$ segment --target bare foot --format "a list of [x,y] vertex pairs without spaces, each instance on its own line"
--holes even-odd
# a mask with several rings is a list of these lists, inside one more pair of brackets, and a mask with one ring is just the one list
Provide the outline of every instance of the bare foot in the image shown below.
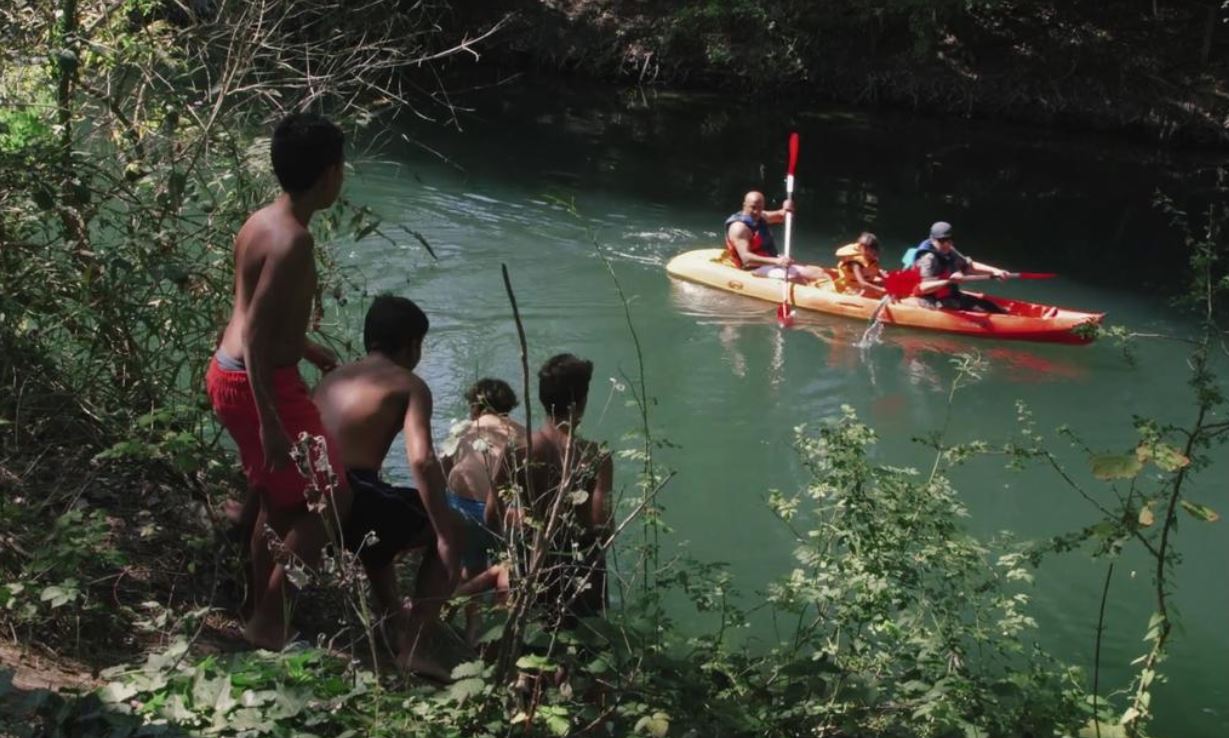
[[419,628],[407,628],[402,630],[398,642],[397,666],[404,673],[412,674],[443,683],[449,683],[453,681],[451,674],[451,666],[440,658],[440,635],[431,628],[424,626]]
[[271,628],[262,626],[257,622],[257,618],[253,618],[246,623],[243,630],[244,640],[254,647],[276,652],[281,650],[285,647],[287,639],[283,629],[278,627]]

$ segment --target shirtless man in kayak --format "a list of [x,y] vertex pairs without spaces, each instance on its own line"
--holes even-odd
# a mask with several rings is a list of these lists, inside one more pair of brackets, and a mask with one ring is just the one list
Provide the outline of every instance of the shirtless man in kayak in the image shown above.
[[1007,312],[994,301],[962,293],[958,285],[964,276],[979,274],[989,275],[996,279],[1003,279],[1008,274],[1005,270],[969,259],[954,248],[952,225],[941,220],[931,226],[929,238],[919,244],[915,252],[914,266],[921,280],[914,292],[918,299],[925,307],[993,313]]
[[[306,337],[317,284],[313,238],[307,227],[314,213],[335,203],[343,181],[343,134],[335,125],[317,115],[293,114],[279,122],[271,142],[272,167],[283,191],[274,201],[249,217],[236,237],[233,311],[207,373],[206,384],[214,411],[237,445],[251,494],[260,502],[251,543],[254,608],[243,635],[254,646],[279,650],[287,640],[285,605],[291,590],[282,563],[273,563],[263,532],[267,524],[283,542],[286,553],[314,567],[328,538],[324,519],[346,518],[350,504],[349,488],[343,482],[322,500],[312,500],[315,510],[308,510],[308,494],[328,488],[321,473],[310,483],[291,460],[291,445],[301,435],[327,437],[296,364],[304,357],[325,371],[337,363],[334,354]],[[341,472],[340,456],[334,444],[329,444],[327,455],[334,470]]]
[[794,211],[793,200],[786,200],[780,210],[765,211],[765,196],[759,191],[749,191],[744,197],[742,209],[727,218],[725,224],[726,256],[734,266],[751,272],[757,276],[779,279],[784,278],[787,268],[790,279],[799,279],[809,282],[828,278],[821,267],[798,265],[789,257],[778,255],[770,225],[783,223],[787,214]]
[[[398,664],[405,670],[447,681],[451,672],[432,656],[427,628],[434,626],[441,606],[451,595],[459,574],[460,534],[445,497],[445,477],[434,451],[431,434],[432,395],[426,383],[413,372],[421,357],[423,340],[429,327],[428,318],[410,299],[380,294],[368,310],[364,326],[365,358],[339,367],[322,379],[313,394],[327,432],[337,440],[353,497],[351,514],[343,530],[344,545],[360,556],[383,614],[396,625]],[[393,487],[380,478],[379,471],[397,433],[404,430],[407,457],[416,488]],[[394,560],[404,549],[426,548],[415,582],[417,588],[409,608],[402,606],[398,592]]]

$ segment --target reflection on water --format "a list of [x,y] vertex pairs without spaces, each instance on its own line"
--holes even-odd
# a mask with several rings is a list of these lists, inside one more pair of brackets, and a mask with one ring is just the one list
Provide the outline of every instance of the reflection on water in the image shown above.
[[[868,327],[861,321],[798,310],[793,328],[785,330],[811,335],[828,348],[826,365],[831,368],[866,371],[874,385],[874,373],[887,357],[898,357],[894,361],[913,382],[943,390],[939,377],[955,377],[950,357],[976,351],[989,360],[989,372],[994,378],[1011,383],[1039,383],[1064,382],[1085,378],[1085,366],[1071,356],[1082,348],[1017,342],[1010,344],[875,323]],[[741,351],[738,340],[740,326],[775,326],[775,307],[772,303],[732,294],[681,280],[670,279],[671,304],[679,314],[694,318],[699,325],[718,326],[721,341],[734,367],[735,377],[746,378],[746,360]],[[783,364],[783,341],[774,341],[772,367],[779,374]]]

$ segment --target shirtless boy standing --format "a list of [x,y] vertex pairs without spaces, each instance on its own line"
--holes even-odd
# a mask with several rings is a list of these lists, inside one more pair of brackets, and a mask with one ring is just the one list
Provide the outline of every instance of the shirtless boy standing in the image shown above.
[[[613,481],[613,464],[610,454],[597,444],[581,438],[575,433],[584,414],[593,367],[592,362],[565,353],[550,357],[539,370],[539,397],[547,416],[531,437],[531,455],[526,458],[524,448],[519,449],[511,467],[518,470],[519,485],[528,492],[533,516],[545,525],[560,494],[565,496],[558,508],[562,512],[557,534],[548,543],[550,576],[540,602],[551,608],[563,606],[547,618],[567,628],[574,625],[577,618],[598,615],[606,609],[606,576],[603,543],[611,531],[610,497]],[[586,493],[579,505],[567,496],[579,491]],[[503,477],[499,477],[496,486],[502,486]]]
[[[343,134],[335,125],[316,115],[293,114],[280,121],[272,138],[271,153],[273,169],[284,193],[248,218],[235,240],[235,290],[232,314],[205,380],[214,411],[236,442],[251,492],[259,497],[260,510],[251,539],[255,604],[243,635],[255,646],[279,650],[287,640],[285,604],[290,591],[282,564],[274,565],[262,532],[268,524],[282,540],[286,550],[313,567],[328,537],[323,518],[305,505],[309,483],[290,460],[291,443],[302,433],[324,437],[324,430],[296,364],[305,357],[326,371],[337,361],[331,352],[306,338],[317,283],[313,239],[307,227],[314,213],[335,203],[343,180]],[[323,512],[331,519],[344,519],[349,510],[349,492],[343,481]],[[327,451],[334,470],[341,474],[340,456],[333,444]]]
[[[433,624],[443,603],[451,596],[459,571],[460,536],[445,498],[445,478],[431,439],[432,394],[426,383],[413,372],[421,357],[423,341],[429,326],[428,318],[410,299],[380,294],[369,308],[364,325],[365,357],[328,373],[313,393],[327,432],[338,441],[353,497],[353,508],[344,530],[345,546],[359,552],[382,610],[397,623],[398,664],[402,669],[444,680],[449,679],[450,671],[430,655],[430,644],[423,640],[428,625]],[[403,550],[418,547],[428,548],[416,580],[416,593],[407,612],[401,608],[397,592],[394,558]],[[395,488],[380,479],[379,471],[397,433],[403,430],[408,461],[417,488]],[[374,532],[375,542],[366,538]]]

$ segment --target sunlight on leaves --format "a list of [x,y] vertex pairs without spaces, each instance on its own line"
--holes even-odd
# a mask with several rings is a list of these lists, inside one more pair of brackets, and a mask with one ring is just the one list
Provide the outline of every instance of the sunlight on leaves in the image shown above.
[[1206,506],[1185,500],[1180,500],[1180,504],[1184,510],[1197,519],[1207,522],[1217,522],[1220,518],[1219,514],[1214,510]]
[[1099,479],[1109,481],[1119,479],[1128,479],[1136,477],[1143,468],[1143,463],[1135,454],[1105,454],[1093,456],[1091,460],[1093,476]]

